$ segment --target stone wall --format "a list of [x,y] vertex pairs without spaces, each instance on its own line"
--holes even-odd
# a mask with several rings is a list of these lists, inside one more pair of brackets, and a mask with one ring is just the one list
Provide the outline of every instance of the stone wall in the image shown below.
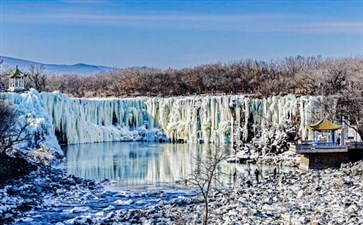
[[318,169],[335,168],[339,168],[342,163],[347,163],[352,161],[350,156],[348,152],[344,153],[340,152],[336,153],[321,153],[305,154],[301,156],[300,167],[301,168],[306,170],[309,169]]

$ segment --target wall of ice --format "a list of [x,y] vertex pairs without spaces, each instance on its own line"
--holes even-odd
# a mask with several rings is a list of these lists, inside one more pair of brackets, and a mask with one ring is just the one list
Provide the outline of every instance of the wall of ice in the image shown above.
[[271,97],[266,99],[261,99],[240,95],[206,96],[173,97],[163,98],[156,97],[118,98],[103,98],[92,99],[70,98],[63,94],[55,92],[53,93],[42,93],[40,95],[52,119],[58,138],[70,144],[109,141],[126,141],[133,140],[156,141],[162,140],[181,141],[192,143],[199,142],[212,142],[219,143],[230,142],[232,137],[246,140],[251,129],[268,129],[272,126],[276,126],[290,123],[300,115],[301,121],[299,125],[301,129],[310,122],[309,110],[315,97],[304,97],[298,98],[292,95]]
[[158,128],[149,125],[150,117],[148,113],[144,98],[124,99],[111,98],[101,99],[90,99],[72,98],[57,92],[52,93],[42,93],[41,97],[49,113],[53,119],[56,134],[61,142],[65,142],[69,144],[97,142],[110,141],[119,141],[142,140],[154,141],[163,137]]
[[15,93],[0,93],[0,97],[11,103],[18,118],[18,127],[22,126],[26,123],[29,124],[23,134],[24,137],[29,134],[32,135],[31,140],[24,141],[17,144],[17,145],[14,147],[25,151],[40,147],[45,147],[53,153],[56,153],[56,156],[62,156],[63,153],[59,145],[56,137],[54,131],[53,121],[48,112],[43,100],[41,99],[40,95],[37,91],[33,89],[26,93],[19,94]]
[[33,128],[43,132],[44,142],[55,148],[59,148],[56,138],[61,141],[69,144],[111,141],[128,141],[133,140],[156,141],[165,140],[190,142],[188,143],[203,142],[225,143],[233,140],[247,140],[251,133],[267,133],[277,127],[282,127],[290,123],[302,132],[302,140],[306,137],[305,125],[315,122],[311,112],[316,107],[319,97],[297,97],[293,95],[277,96],[266,98],[256,98],[251,96],[237,95],[205,96],[172,97],[164,98],[155,97],[119,98],[98,98],[93,99],[71,98],[59,92],[47,93],[39,93],[32,89],[30,92],[21,94],[10,93],[2,94],[11,102],[25,115],[30,115],[33,119]]

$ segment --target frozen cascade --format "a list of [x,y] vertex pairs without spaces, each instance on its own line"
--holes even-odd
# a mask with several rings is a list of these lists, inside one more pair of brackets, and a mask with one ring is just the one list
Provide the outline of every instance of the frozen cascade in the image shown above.
[[47,107],[49,113],[52,117],[56,132],[60,140],[69,144],[109,141],[119,141],[144,140],[155,141],[157,137],[162,137],[160,130],[149,126],[150,116],[146,109],[145,99],[141,98],[127,99],[108,98],[106,99],[92,99],[70,98],[65,95],[57,92],[51,93],[42,93],[41,96]]
[[[303,138],[305,138],[305,125],[311,123],[311,110],[317,97],[297,97],[293,95],[279,96],[274,96],[267,98],[256,98],[252,96],[236,95],[206,96],[171,97],[164,98],[156,97],[116,98],[95,98],[91,99],[79,98],[71,98],[64,94],[58,92],[48,93],[39,93],[32,89],[30,92],[22,94],[4,94],[14,103],[23,105],[29,112],[34,111],[37,118],[45,120],[46,128],[53,141],[56,133],[58,139],[69,144],[109,141],[131,141],[135,140],[154,141],[166,140],[175,141],[182,141],[191,143],[200,142],[206,142],[223,143],[232,141],[232,137],[236,137],[240,140],[246,140],[250,132],[258,133],[257,131],[267,132],[273,126],[277,127],[289,123],[298,122],[297,127],[303,131]],[[55,127],[49,126],[50,121]],[[44,107],[48,113],[42,111]]]
[[19,125],[28,122],[29,124],[25,130],[24,135],[30,134],[35,135],[31,142],[21,142],[14,147],[25,151],[34,147],[38,147],[42,146],[55,153],[59,156],[63,156],[63,153],[54,134],[54,128],[52,118],[50,117],[42,99],[40,98],[40,94],[35,90],[33,89],[26,93],[19,94],[15,93],[0,93],[0,96],[11,103],[14,109],[18,116]]
[[[58,92],[42,93],[41,97],[53,119],[55,130],[61,134],[61,139],[69,144],[108,141],[126,141],[135,140],[156,141],[167,138],[173,141],[182,141],[191,143],[200,142],[210,142],[221,143],[230,142],[235,129],[231,125],[239,127],[237,137],[246,141],[251,125],[255,133],[258,129],[267,130],[272,126],[276,126],[291,122],[297,116],[303,112],[300,128],[310,122],[309,109],[305,109],[305,105],[310,106],[306,102],[314,101],[315,97],[302,97],[298,98],[293,95],[270,97],[266,99],[261,99],[240,95],[206,96],[173,97],[163,98],[156,97],[118,98],[98,98],[92,99],[72,98]],[[233,102],[238,103],[238,107],[233,107]]]

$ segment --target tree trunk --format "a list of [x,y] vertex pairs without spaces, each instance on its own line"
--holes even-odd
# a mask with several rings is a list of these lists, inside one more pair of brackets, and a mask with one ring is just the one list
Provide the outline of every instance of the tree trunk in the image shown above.
[[206,225],[208,224],[208,217],[209,211],[208,204],[208,200],[206,197],[205,202],[205,212],[203,224]]

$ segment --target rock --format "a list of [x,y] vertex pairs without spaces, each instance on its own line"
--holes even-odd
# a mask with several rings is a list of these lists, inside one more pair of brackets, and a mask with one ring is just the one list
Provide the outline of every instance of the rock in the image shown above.
[[88,207],[76,207],[72,208],[70,211],[69,209],[69,213],[73,213],[86,212],[90,210],[90,208]]
[[121,200],[117,200],[113,203],[116,205],[129,205],[133,203],[133,200],[131,199],[127,200],[124,200],[126,201]]

